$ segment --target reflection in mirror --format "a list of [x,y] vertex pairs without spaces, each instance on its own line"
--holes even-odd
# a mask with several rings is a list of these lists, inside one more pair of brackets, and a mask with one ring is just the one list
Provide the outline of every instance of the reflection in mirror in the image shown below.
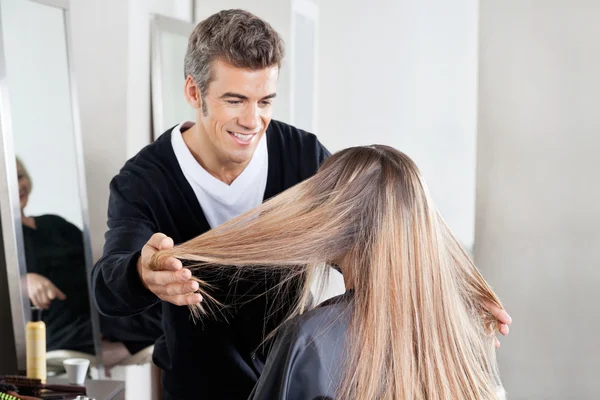
[[[27,273],[28,295],[32,306],[43,309],[42,318],[46,325],[47,351],[60,350],[74,350],[94,355],[94,347],[86,278],[85,253],[82,230],[50,207],[40,207],[38,212],[28,212],[28,203],[30,198],[34,199],[32,179],[21,160],[17,160],[17,165],[22,224]],[[43,192],[38,189],[38,197],[44,198]],[[28,151],[21,151],[22,155]]]
[[189,37],[194,28],[193,24],[178,20],[161,16],[155,16],[152,22],[152,107],[154,139],[168,129],[184,121],[195,121],[195,110],[186,101],[183,93],[185,80],[184,71],[184,60]]
[[100,336],[92,321],[98,317],[91,308],[87,279],[91,264],[89,241],[84,234],[87,228],[84,203],[85,197],[80,179],[83,175],[74,121],[74,110],[72,105],[66,22],[64,9],[26,0],[1,0],[2,26],[5,51],[4,55],[10,96],[10,114],[17,166],[19,199],[23,234],[23,250],[25,255],[28,297],[31,305],[43,309],[42,319],[46,325],[48,375],[62,372],[62,360],[73,356],[88,358],[95,365],[99,364],[95,353],[99,348]]

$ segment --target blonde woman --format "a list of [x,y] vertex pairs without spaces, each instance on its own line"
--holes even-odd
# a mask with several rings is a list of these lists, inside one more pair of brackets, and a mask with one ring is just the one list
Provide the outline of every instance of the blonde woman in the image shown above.
[[[501,303],[457,241],[434,206],[423,179],[412,159],[392,148],[378,145],[346,149],[330,157],[316,175],[249,212],[180,246],[156,254],[154,261],[159,263],[170,256],[185,260],[197,279],[204,302],[190,307],[195,315],[217,314],[231,297],[222,296],[223,289],[211,283],[215,273],[230,277],[233,284],[247,272],[277,276],[281,283],[278,289],[298,294],[294,311],[280,328],[264,369],[252,395],[253,399],[425,399],[430,400],[502,398],[503,393],[495,357],[495,334],[500,322],[488,311],[502,309]],[[347,292],[315,308],[311,306],[310,279],[325,265],[338,265],[344,277]]]

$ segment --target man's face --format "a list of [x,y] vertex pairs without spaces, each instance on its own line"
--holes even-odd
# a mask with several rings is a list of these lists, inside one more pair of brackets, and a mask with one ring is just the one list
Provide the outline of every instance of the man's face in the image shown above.
[[210,142],[219,160],[225,164],[246,164],[250,161],[259,142],[263,136],[272,118],[273,104],[276,93],[279,68],[275,66],[260,70],[248,70],[234,67],[222,61],[217,61],[212,64],[212,80],[203,99],[205,103],[204,107],[199,107],[197,115],[200,133],[204,135]]
[[26,171],[21,163],[17,161],[18,184],[20,205],[21,211],[25,208],[28,202],[29,195],[31,191],[31,182],[29,177]]

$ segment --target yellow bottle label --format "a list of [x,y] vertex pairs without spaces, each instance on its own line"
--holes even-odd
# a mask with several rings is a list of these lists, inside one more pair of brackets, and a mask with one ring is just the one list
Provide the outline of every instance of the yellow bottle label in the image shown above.
[[47,376],[46,363],[46,328],[44,322],[38,321],[40,322],[28,322],[26,329],[26,369],[28,378],[41,379],[44,384]]

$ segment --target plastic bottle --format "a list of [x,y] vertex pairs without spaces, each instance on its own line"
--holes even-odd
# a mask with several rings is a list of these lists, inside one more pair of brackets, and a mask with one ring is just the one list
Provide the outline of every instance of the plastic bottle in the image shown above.
[[42,319],[42,310],[36,307],[32,307],[31,314],[31,321],[28,322],[26,326],[26,372],[28,378],[41,379],[42,383],[46,383],[47,376],[46,361],[46,326]]

